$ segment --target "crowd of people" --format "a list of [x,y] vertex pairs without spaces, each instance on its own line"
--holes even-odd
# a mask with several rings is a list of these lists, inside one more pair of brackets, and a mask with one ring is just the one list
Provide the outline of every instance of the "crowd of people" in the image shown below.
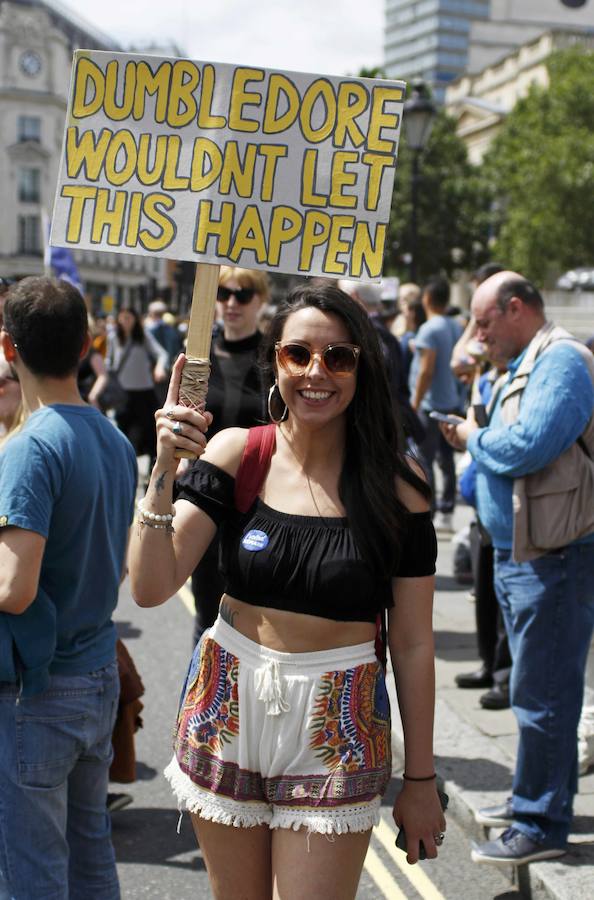
[[[469,537],[480,669],[456,676],[458,688],[487,690],[479,700],[486,710],[513,708],[520,741],[511,795],[504,804],[478,811],[480,824],[505,828],[498,838],[473,846],[472,857],[478,863],[520,864],[565,853],[578,774],[577,734],[584,694],[584,674],[594,619],[594,353],[566,331],[547,321],[540,292],[522,276],[491,263],[476,273],[469,314],[450,304],[450,285],[439,275],[419,286],[311,279],[295,287],[270,315],[270,285],[266,273],[224,266],[220,272],[206,412],[178,404],[184,335],[160,298],[151,301],[144,321],[136,309],[120,309],[113,321],[90,321],[80,294],[68,283],[33,277],[0,289],[0,794],[0,898],[119,896],[106,801],[119,687],[112,615],[127,565],[136,602],[146,608],[166,602],[190,577],[196,605],[194,641],[177,717],[172,759],[165,773],[181,808],[189,811],[215,896],[281,897],[298,876],[304,896],[354,897],[370,838],[391,773],[386,653],[391,659],[405,738],[405,769],[392,816],[406,834],[408,862],[437,857],[446,829],[433,760],[434,656],[431,617],[438,532],[452,536],[459,494],[475,511]],[[137,501],[136,527],[130,531],[137,492],[137,457],[150,458],[148,486]],[[196,462],[179,464],[179,449],[191,452]]]

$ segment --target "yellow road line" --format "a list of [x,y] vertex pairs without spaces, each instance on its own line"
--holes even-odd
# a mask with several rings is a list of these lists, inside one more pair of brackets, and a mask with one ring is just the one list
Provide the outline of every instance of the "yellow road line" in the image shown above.
[[395,839],[393,831],[382,818],[379,825],[374,830],[374,835],[380,842],[385,850],[417,891],[426,900],[445,900],[444,897],[421,868],[417,865],[412,866],[407,863],[405,854],[395,847]]
[[406,896],[399,888],[393,876],[389,871],[375,850],[370,846],[368,850],[365,862],[365,869],[367,873],[372,879],[384,898],[388,900],[407,900]]
[[193,616],[195,615],[195,607],[194,598],[191,590],[189,586],[188,587],[189,581],[179,589],[178,594],[182,602],[187,609],[189,613]]

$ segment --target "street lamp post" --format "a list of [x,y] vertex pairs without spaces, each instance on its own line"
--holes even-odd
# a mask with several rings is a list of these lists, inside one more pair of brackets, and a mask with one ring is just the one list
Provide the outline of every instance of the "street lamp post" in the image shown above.
[[412,207],[411,220],[411,252],[410,275],[411,281],[416,282],[417,278],[418,232],[418,194],[420,179],[420,157],[428,141],[434,122],[436,114],[436,109],[429,96],[426,85],[421,81],[413,83],[412,95],[404,104],[404,125],[408,147],[413,151],[412,164],[412,173],[411,196]]

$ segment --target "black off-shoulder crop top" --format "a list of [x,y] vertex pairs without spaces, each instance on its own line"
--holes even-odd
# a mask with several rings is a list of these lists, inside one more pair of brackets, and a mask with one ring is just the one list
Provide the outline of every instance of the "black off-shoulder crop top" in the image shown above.
[[[391,579],[380,577],[362,557],[356,546],[346,517],[324,518],[290,514],[273,509],[258,498],[246,514],[237,511],[234,504],[234,479],[224,471],[205,461],[198,461],[176,483],[175,500],[184,499],[201,508],[221,530],[221,566],[226,593],[251,605],[307,614],[337,621],[356,621],[375,622],[378,612],[393,605]],[[435,572],[437,544],[430,512],[408,513],[399,560],[395,562],[392,577],[415,577],[431,575]]]

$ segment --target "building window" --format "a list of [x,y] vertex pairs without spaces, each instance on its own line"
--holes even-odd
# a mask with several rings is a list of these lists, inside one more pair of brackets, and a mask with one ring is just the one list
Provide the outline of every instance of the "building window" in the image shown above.
[[36,215],[22,215],[18,217],[19,253],[30,255],[41,255],[41,236],[40,217]]
[[40,170],[36,168],[28,168],[21,168],[19,172],[19,201],[24,202],[40,203]]
[[18,121],[18,142],[31,141],[41,142],[41,120],[39,117],[31,116],[19,116]]

